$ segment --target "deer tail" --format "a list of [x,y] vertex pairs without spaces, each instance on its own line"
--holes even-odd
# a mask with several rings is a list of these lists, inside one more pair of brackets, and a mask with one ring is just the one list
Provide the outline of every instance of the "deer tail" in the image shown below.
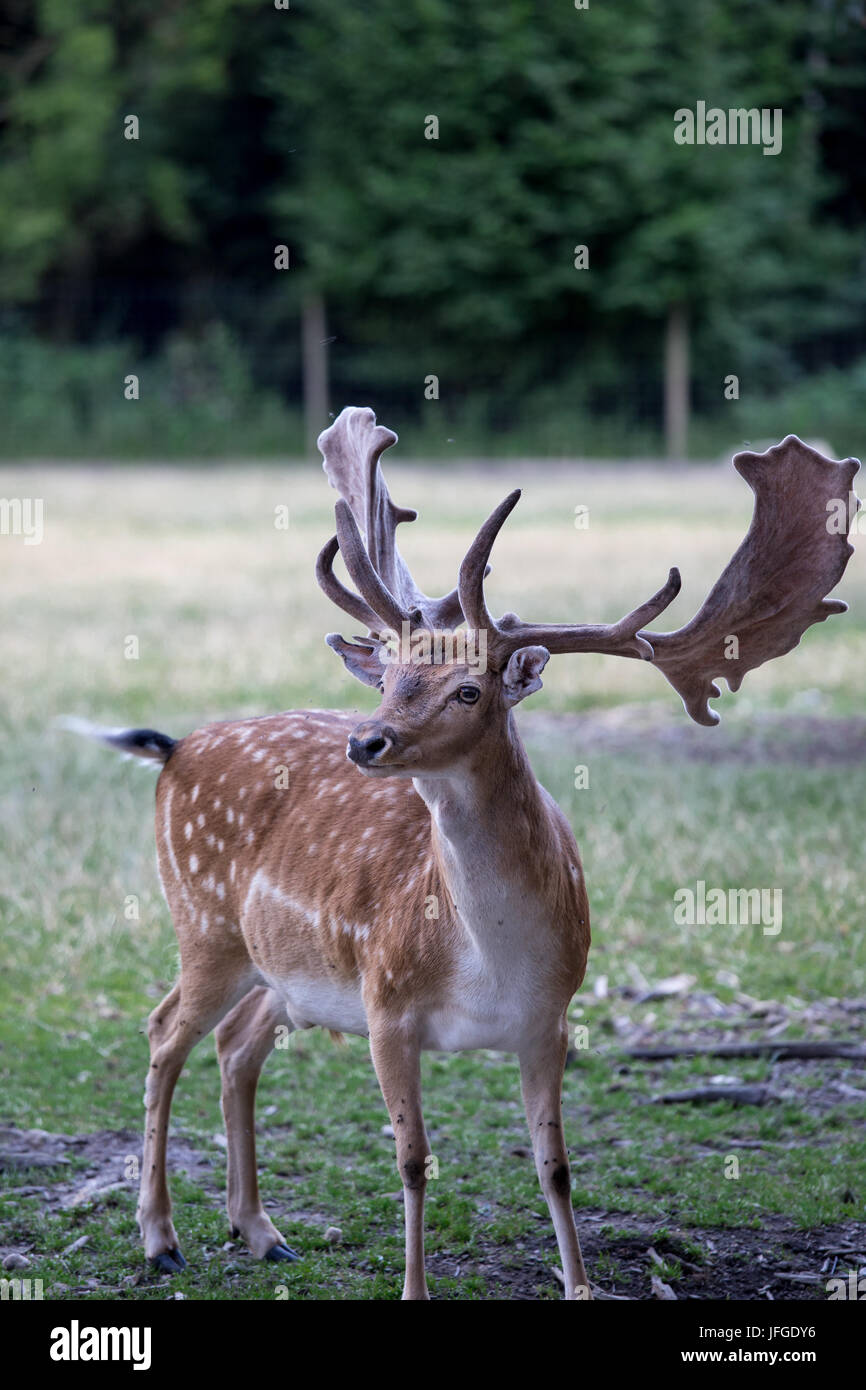
[[58,727],[104,744],[115,749],[125,755],[162,764],[166,763],[178,741],[163,733],[148,728],[122,729],[103,727],[69,715],[57,721]]

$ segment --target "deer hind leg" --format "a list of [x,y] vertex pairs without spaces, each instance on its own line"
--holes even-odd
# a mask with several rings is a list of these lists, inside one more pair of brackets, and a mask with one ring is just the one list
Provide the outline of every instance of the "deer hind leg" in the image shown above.
[[420,1052],[417,1043],[401,1030],[385,1026],[375,1027],[371,1021],[370,1042],[373,1062],[395,1134],[398,1167],[404,1191],[405,1239],[405,1275],[403,1300],[428,1300],[424,1261],[424,1206],[429,1148],[421,1107]]
[[565,1298],[576,1301],[591,1299],[592,1295],[584,1266],[572,1208],[569,1165],[562,1124],[561,1092],[567,1045],[567,1030],[564,1024],[561,1031],[520,1055],[521,1086],[538,1176],[552,1219],[558,1244],[565,1282]]
[[254,978],[247,958],[234,957],[207,962],[207,968],[195,974],[182,972],[180,980],[151,1015],[148,1024],[151,1057],[145,1092],[146,1116],[139,1201],[137,1215],[147,1257],[161,1272],[174,1273],[186,1266],[171,1217],[171,1204],[166,1175],[166,1149],[170,1109],[175,1086],[188,1056],[194,1045],[205,1037],[250,988]]
[[256,1257],[277,1261],[292,1261],[300,1258],[286,1243],[263,1209],[258,1188],[255,1134],[255,1098],[260,1071],[276,1043],[275,1030],[281,1026],[291,1031],[284,1003],[273,990],[261,985],[249,992],[222,1022],[215,1033],[221,1073],[222,1105],[228,1144],[227,1171],[227,1210],[232,1234],[242,1236]]

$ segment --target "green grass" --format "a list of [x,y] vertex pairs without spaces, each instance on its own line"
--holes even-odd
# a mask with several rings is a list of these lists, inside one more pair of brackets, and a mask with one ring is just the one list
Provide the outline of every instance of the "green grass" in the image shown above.
[[[314,555],[331,530],[331,494],[313,464],[307,471],[36,468],[0,471],[0,496],[43,496],[47,531],[41,547],[0,536],[0,630],[3,634],[0,912],[4,953],[0,989],[0,1119],[25,1127],[69,1133],[140,1128],[147,1054],[143,1020],[174,979],[177,945],[155,874],[152,822],[153,774],[49,727],[61,712],[181,734],[207,720],[304,705],[373,708],[376,696],[350,680],[321,639],[328,630],[355,631],[314,588]],[[627,1002],[621,992],[639,970],[650,982],[683,972],[727,1006],[743,995],[787,1005],[791,1036],[810,1031],[809,1004],[866,996],[865,881],[860,870],[866,789],[862,764],[812,767],[793,741],[783,762],[658,757],[651,741],[622,752],[583,744],[579,723],[533,720],[530,708],[522,720],[535,769],[571,818],[584,856],[594,918],[588,979],[571,1012],[590,1037],[566,1072],[565,1105],[576,1205],[631,1216],[662,1216],[679,1227],[754,1228],[775,1212],[799,1229],[863,1216],[862,1105],[818,1106],[815,1091],[833,1063],[800,1077],[790,1097],[764,1109],[652,1106],[650,1096],[723,1071],[750,1082],[774,1079],[771,1061],[689,1060],[617,1070],[616,1044],[623,1013],[652,1035],[686,1026],[678,1001]],[[380,1135],[386,1116],[363,1040],[338,1049],[322,1034],[304,1033],[268,1062],[258,1100],[263,1190],[274,1220],[305,1260],[290,1269],[256,1264],[239,1245],[225,1251],[218,1071],[210,1040],[193,1053],[175,1097],[173,1130],[215,1161],[212,1182],[172,1177],[178,1229],[192,1268],[169,1283],[138,1277],[133,1182],[96,1206],[47,1211],[38,1196],[0,1200],[4,1246],[26,1245],[49,1296],[91,1284],[87,1296],[235,1298],[382,1298],[398,1297],[403,1244],[392,1143]],[[465,472],[397,471],[394,496],[423,508],[403,547],[424,588],[448,589],[474,527],[516,480],[526,495],[499,542],[489,587],[493,608],[557,620],[612,620],[656,588],[670,563],[680,563],[685,583],[668,625],[687,620],[741,538],[751,510],[748,488],[724,470],[662,474],[639,468],[537,470],[519,466]],[[432,1184],[428,1226],[435,1295],[463,1299],[486,1296],[479,1260],[493,1251],[502,1270],[557,1258],[531,1162],[510,1152],[526,1143],[514,1060],[486,1054],[424,1057],[425,1110],[441,1177]],[[797,651],[748,677],[741,692],[720,702],[735,744],[759,723],[801,713],[834,720],[860,715],[866,635],[866,581],[858,555],[840,592],[853,611],[811,631]],[[554,659],[532,708],[555,715],[606,706],[628,719],[648,704],[660,729],[686,725],[678,700],[658,674],[633,662],[577,657]],[[781,888],[785,921],[775,938],[754,927],[684,927],[673,923],[673,893],[702,877],[708,884]],[[436,1257],[463,1255],[460,1274],[435,1274]],[[47,1182],[43,1171],[5,1177],[5,1186]],[[576,504],[591,506],[590,531],[574,531]],[[274,506],[290,505],[289,531],[274,529]],[[539,1276],[536,1297],[558,1298],[557,1285]],[[590,767],[590,787],[574,789],[575,765]],[[67,1258],[59,1253],[86,1230],[90,1243]],[[724,1177],[727,1154],[740,1156],[740,1178]],[[123,658],[128,635],[139,637],[139,660]],[[343,1229],[342,1245],[324,1243],[328,1224]],[[591,992],[602,974],[610,981],[607,998]]]

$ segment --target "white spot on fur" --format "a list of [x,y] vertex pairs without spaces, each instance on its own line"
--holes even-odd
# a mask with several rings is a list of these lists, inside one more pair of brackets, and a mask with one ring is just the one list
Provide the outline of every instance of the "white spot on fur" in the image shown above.
[[173,792],[170,787],[165,798],[163,817],[163,823],[164,841],[170,864],[176,879],[180,880],[181,874],[174,852],[171,837],[171,824],[170,817]]
[[286,893],[276,884],[270,880],[264,870],[258,869],[250,882],[244,901],[243,911],[247,912],[251,903],[256,897],[269,898],[305,918],[309,924],[318,927],[320,922],[320,914]]

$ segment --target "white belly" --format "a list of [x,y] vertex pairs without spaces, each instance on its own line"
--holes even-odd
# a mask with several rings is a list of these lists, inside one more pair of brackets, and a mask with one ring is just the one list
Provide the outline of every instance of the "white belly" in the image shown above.
[[[525,969],[496,974],[488,961],[473,951],[468,953],[442,1000],[422,1013],[413,1011],[421,1049],[451,1052],[480,1049],[518,1052],[541,1033],[549,1033],[558,1021],[544,981]],[[360,986],[320,976],[294,974],[286,978],[266,977],[270,985],[285,1001],[288,1016],[295,1028],[322,1027],[361,1036],[369,1036],[369,1027]]]
[[422,1021],[421,1036],[421,1046],[423,1050],[437,1050],[456,1052],[465,1050],[488,1049],[514,1052],[520,1049],[520,1041],[517,1031],[500,1018],[452,1007],[437,1010]]
[[454,982],[447,999],[420,1020],[422,1049],[452,1051],[487,1049],[517,1052],[547,1023],[549,1014],[543,988],[533,988],[531,976],[520,971],[506,978],[494,976],[489,967],[477,961],[465,968]]
[[301,1029],[316,1026],[368,1037],[369,1029],[359,987],[350,986],[325,978],[294,975],[287,979],[268,978],[268,983],[285,1000],[288,1016],[295,1028]]

